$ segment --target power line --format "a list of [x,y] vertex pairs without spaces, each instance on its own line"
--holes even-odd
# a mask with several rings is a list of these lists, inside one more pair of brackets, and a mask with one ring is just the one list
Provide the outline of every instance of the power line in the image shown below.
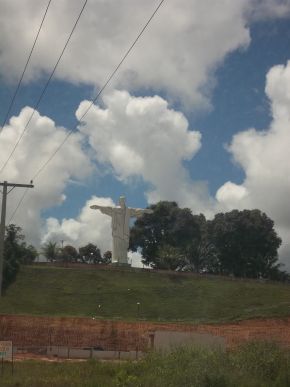
[[[153,18],[165,0],[161,0],[156,8],[139,33],[136,38],[131,45],[124,55],[119,63],[111,74],[89,106],[79,119],[80,122],[89,111],[94,104],[107,86],[129,54],[132,50],[143,33],[146,29]],[[41,167],[37,171],[31,180],[34,181],[40,175],[49,163],[55,156],[65,143],[77,127],[77,125],[68,132],[63,140],[56,149]],[[10,218],[9,223],[13,219],[20,206],[24,199],[26,195],[28,190],[26,190],[20,200],[11,217]]]
[[19,208],[21,205],[25,197],[28,192],[28,188],[27,187],[20,199],[17,205],[9,219],[8,224],[10,224]]
[[52,0],[49,0],[43,16],[37,33],[35,38],[31,49],[25,65],[23,71],[19,80],[15,91],[10,102],[8,109],[3,122],[2,125],[0,132],[1,133],[8,119],[11,110],[13,106],[18,92],[23,79],[25,73],[29,63],[36,44],[45,19]]
[[52,78],[61,59],[75,30],[79,20],[85,8],[88,1],[89,0],[85,0],[85,1],[80,11],[72,29],[66,42],[50,75],[38,99],[28,120],[21,134],[9,155],[7,159],[3,165],[0,170],[0,173],[2,173],[11,158],[24,135],[41,101],[47,89]]
[[[102,87],[98,93],[89,106],[79,119],[81,122],[85,116],[89,111],[100,96],[109,83],[123,63],[145,30],[165,0],[161,0],[160,2],[138,35],[134,41],[126,52],[121,60]],[[52,154],[47,160],[39,169],[34,176],[32,180],[35,180],[48,164],[55,156],[73,132],[77,127],[77,124],[73,129],[71,129],[63,140]]]
[[99,97],[102,93],[103,91],[109,83],[123,63],[143,33],[157,12],[165,0],[161,0],[160,2],[142,29],[121,60],[115,69],[109,77],[96,96],[93,100],[90,105],[80,118],[79,121],[81,121],[88,112]]

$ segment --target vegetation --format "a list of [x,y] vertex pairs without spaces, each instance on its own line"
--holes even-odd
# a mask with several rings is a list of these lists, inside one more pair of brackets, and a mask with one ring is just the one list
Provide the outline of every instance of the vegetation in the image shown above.
[[236,277],[251,278],[264,278],[282,280],[289,279],[288,275],[280,269],[277,252],[281,242],[274,229],[274,222],[265,214],[258,210],[246,210],[242,211],[234,210],[230,212],[217,214],[213,220],[207,221],[203,215],[193,215],[188,208],[180,209],[176,203],[163,201],[151,206],[153,214],[145,214],[137,220],[131,230],[130,241],[130,248],[134,251],[141,250],[144,263],[158,269],[167,269],[181,271],[207,272],[213,274],[231,275]]
[[6,290],[10,284],[14,281],[19,270],[20,264],[29,264],[33,262],[36,258],[38,254],[36,250],[33,246],[26,244],[24,235],[22,233],[22,229],[14,224],[11,224],[6,227],[5,239],[4,244],[4,254],[3,277],[3,290]]
[[83,269],[39,266],[22,266],[17,279],[8,289],[5,296],[0,301],[0,313],[17,314],[72,316],[97,316],[102,318],[134,320],[138,318],[137,302],[140,302],[140,318],[153,321],[185,321],[197,323],[202,322],[210,322],[229,321],[255,317],[286,316],[290,315],[290,286],[279,283],[265,283],[253,280],[237,280],[182,273],[161,273],[149,271],[118,269],[91,269],[87,266]]
[[103,258],[102,258],[100,249],[95,245],[91,243],[90,243],[83,247],[80,247],[79,250],[79,254],[80,258],[83,262],[90,263],[94,263],[94,264],[103,262]]
[[231,352],[223,352],[219,350],[203,350],[195,348],[183,348],[169,354],[153,353],[140,362],[127,362],[118,364],[109,362],[105,363],[91,360],[84,362],[56,362],[52,363],[31,361],[19,362],[15,364],[15,371],[12,377],[8,364],[5,365],[4,374],[1,378],[1,386],[6,387],[10,386],[35,387],[41,386],[58,387],[68,386],[75,387],[79,386],[86,387],[93,386],[108,387],[112,386],[116,387],[177,387],[181,386],[202,387],[282,387],[290,386],[290,352],[275,345],[267,343],[251,343]]
[[91,243],[79,248],[78,251],[74,246],[68,245],[59,248],[55,242],[50,241],[43,245],[42,249],[42,253],[49,262],[55,262],[74,263],[78,262],[90,264],[107,264],[111,262],[111,251],[106,251],[102,257],[99,247]]
[[58,247],[56,242],[53,242],[49,241],[42,247],[42,251],[41,251],[44,256],[49,262],[53,262],[57,260],[59,251],[59,247]]

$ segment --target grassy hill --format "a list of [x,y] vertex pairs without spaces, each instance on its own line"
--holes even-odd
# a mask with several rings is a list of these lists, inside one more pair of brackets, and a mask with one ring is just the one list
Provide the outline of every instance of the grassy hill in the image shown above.
[[[0,301],[0,314],[23,314],[61,316],[95,316],[102,318],[133,320],[139,318],[154,321],[184,321],[197,323],[230,321],[256,317],[290,316],[290,286],[277,283],[261,283],[254,281],[245,281],[190,275],[170,274],[151,272],[123,270],[87,269],[38,266],[27,266],[21,268],[16,281],[8,290],[6,294]],[[139,312],[137,303],[140,303]]]

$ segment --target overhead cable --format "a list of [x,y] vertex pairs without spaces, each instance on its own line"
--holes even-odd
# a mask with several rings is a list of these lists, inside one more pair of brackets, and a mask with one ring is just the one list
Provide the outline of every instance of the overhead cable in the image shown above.
[[0,170],[0,173],[2,173],[11,158],[23,137],[41,101],[47,89],[52,78],[61,59],[75,30],[81,16],[85,8],[88,1],[89,0],[85,0],[85,1],[80,11],[72,29],[66,42],[50,75],[38,99],[28,120],[25,125],[23,130],[20,136],[14,146],[7,159],[3,165]]
[[[165,0],[161,0],[158,5],[137,36],[133,42],[125,53],[121,60],[109,76],[106,81],[97,94],[95,98],[94,98],[89,106],[81,116],[78,121],[82,121],[86,114],[87,114],[114,76],[136,44],[161,6]],[[34,175],[31,180],[35,181],[47,166],[50,162],[56,155],[71,135],[77,127],[77,125],[68,132],[62,141],[51,155],[45,162],[37,171]],[[28,190],[26,190],[20,200],[18,204],[13,212],[9,222],[11,222],[23,201],[26,195]]]
[[[110,75],[95,97],[92,101],[89,106],[81,116],[79,119],[80,123],[86,115],[98,99],[104,90],[112,79],[135,45],[149,24],[165,0],[161,0],[160,2],[136,38],[124,55],[114,70]],[[38,170],[31,180],[35,180],[39,175],[46,167],[49,163],[55,156],[65,143],[77,127],[77,125],[68,132],[63,140],[52,154],[46,161]]]
[[13,106],[18,92],[29,63],[33,52],[37,41],[41,30],[48,11],[50,4],[52,0],[49,0],[43,16],[38,30],[31,49],[21,75],[14,93],[11,99],[8,109],[4,118],[0,132],[1,133],[4,127],[7,122],[9,115]]

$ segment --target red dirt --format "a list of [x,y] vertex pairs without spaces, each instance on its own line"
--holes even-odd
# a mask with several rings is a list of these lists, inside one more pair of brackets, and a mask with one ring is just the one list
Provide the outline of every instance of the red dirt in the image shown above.
[[32,316],[0,315],[0,339],[5,340],[12,340],[14,345],[26,347],[54,345],[76,347],[97,347],[106,350],[142,350],[147,350],[149,343],[149,334],[157,330],[178,331],[188,331],[209,333],[226,338],[227,347],[231,348],[243,342],[256,339],[267,340],[274,341],[285,346],[290,347],[290,318],[278,319],[259,319],[247,320],[239,322],[219,325],[215,324],[200,325],[155,323],[145,322],[130,322],[103,320],[94,320],[90,318],[40,317]]

